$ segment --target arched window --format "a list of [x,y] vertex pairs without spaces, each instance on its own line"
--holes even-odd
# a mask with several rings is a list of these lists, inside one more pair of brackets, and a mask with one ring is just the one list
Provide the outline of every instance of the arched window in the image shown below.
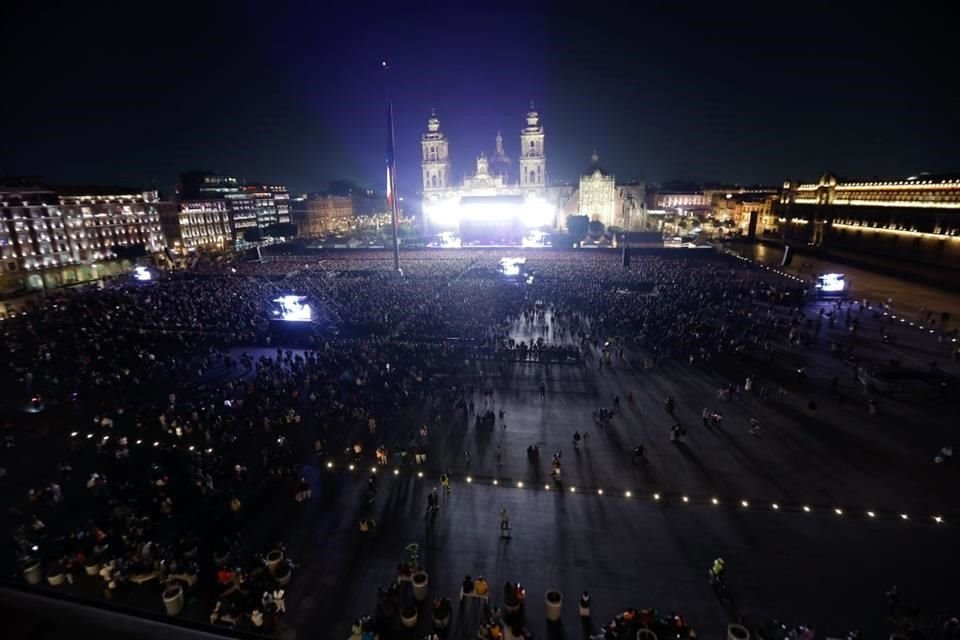
[[431,183],[432,187],[436,188],[438,185],[438,181],[437,176],[438,175],[434,174],[431,179]]

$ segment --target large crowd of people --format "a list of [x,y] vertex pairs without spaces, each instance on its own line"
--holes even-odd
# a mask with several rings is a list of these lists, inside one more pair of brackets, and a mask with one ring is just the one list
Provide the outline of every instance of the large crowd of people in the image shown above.
[[[725,256],[635,256],[627,268],[614,253],[532,252],[518,277],[501,274],[500,263],[515,250],[405,251],[402,278],[393,273],[391,255],[381,252],[279,256],[253,263],[236,261],[165,274],[148,283],[120,280],[105,285],[52,293],[0,327],[5,368],[0,374],[7,404],[1,479],[5,506],[3,523],[14,547],[6,558],[28,580],[72,581],[83,572],[102,577],[102,597],[118,598],[146,584],[216,585],[198,596],[209,604],[212,622],[255,629],[274,627],[284,614],[283,589],[296,563],[283,556],[284,518],[250,518],[250,513],[295,508],[312,495],[301,471],[310,456],[347,455],[349,459],[381,462],[389,454],[380,430],[412,406],[426,404],[436,413],[462,408],[464,396],[443,374],[508,367],[515,361],[574,363],[628,355],[653,365],[665,358],[704,363],[768,348],[771,340],[803,341],[813,330],[800,320],[803,285]],[[296,351],[283,345],[271,314],[272,300],[279,292],[306,295],[319,316],[315,327]],[[428,427],[415,424],[391,426],[403,456],[421,445]],[[17,458],[19,448],[39,447],[44,457]]]

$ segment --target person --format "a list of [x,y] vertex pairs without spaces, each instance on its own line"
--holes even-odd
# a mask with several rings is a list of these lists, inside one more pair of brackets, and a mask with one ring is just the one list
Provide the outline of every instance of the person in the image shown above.
[[[496,458],[497,468],[502,467],[502,446],[498,443],[496,451]],[[530,454],[530,450],[528,447],[528,455]]]
[[484,596],[488,594],[489,588],[488,584],[482,576],[478,576],[478,577],[474,583],[474,593],[479,596]]
[[500,517],[500,523],[501,535],[505,535],[508,530],[509,532],[509,516],[506,508],[502,506],[499,513]]
[[665,400],[665,409],[668,414],[672,415],[674,411],[674,399],[672,395],[668,395]]
[[280,588],[274,590],[272,596],[277,615],[285,614],[285,591]]
[[428,496],[427,515],[434,514],[439,510],[439,502],[437,489],[438,488],[434,487]]
[[632,463],[636,464],[641,461],[644,457],[645,451],[645,446],[641,443],[633,448],[633,452]]
[[540,392],[540,396],[541,400],[545,399],[545,395],[546,387],[545,382],[541,381],[539,388]]
[[705,427],[709,426],[709,421],[711,417],[711,413],[709,409],[705,407],[702,411],[702,418],[703,426]]
[[590,617],[590,605],[591,601],[590,594],[585,590],[580,597],[579,602],[579,614],[582,619]]
[[749,433],[755,436],[759,436],[760,427],[760,423],[758,419],[754,418],[750,418],[750,424]]
[[681,426],[677,421],[670,428],[672,442],[678,442],[683,434],[683,430]]
[[897,585],[892,585],[885,594],[888,602],[888,615],[892,618],[896,617],[900,601],[900,594]]
[[450,485],[450,481],[448,473],[444,471],[440,477],[441,486],[442,486],[445,494],[449,494],[451,490]]
[[620,399],[619,395],[615,395],[613,401],[613,403],[614,411],[619,413],[620,407]]
[[579,447],[579,445],[581,438],[579,431],[575,431],[573,435],[573,445],[575,449]]
[[498,412],[498,416],[500,424],[502,429],[506,429],[505,420],[505,413],[504,409],[500,408]]
[[942,464],[952,459],[953,453],[953,445],[948,445],[941,448],[936,456],[935,455],[934,462],[937,464]]
[[719,584],[723,584],[725,573],[725,562],[720,556],[713,561],[709,571],[711,583]]

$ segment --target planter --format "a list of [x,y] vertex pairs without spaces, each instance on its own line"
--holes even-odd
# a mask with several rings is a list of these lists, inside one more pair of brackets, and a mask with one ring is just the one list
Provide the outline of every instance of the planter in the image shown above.
[[413,574],[411,579],[414,597],[419,602],[423,602],[427,597],[429,580],[427,572],[418,572]]
[[648,629],[639,629],[636,636],[636,640],[657,640],[657,635],[652,631]]
[[727,631],[727,640],[749,640],[751,636],[749,630],[744,626],[737,624],[729,624]]
[[182,611],[184,604],[184,595],[182,587],[178,585],[173,585],[166,588],[162,595],[164,605],[168,616],[176,616]]
[[556,622],[560,620],[562,611],[562,605],[563,599],[562,595],[558,590],[550,589],[545,594],[545,608],[547,621]]
[[274,549],[269,552],[266,557],[266,568],[273,574],[277,566],[284,558],[284,553],[278,549]]
[[406,607],[401,610],[401,622],[404,628],[415,628],[418,622],[418,612],[416,608],[410,607]]
[[433,625],[435,630],[441,630],[446,629],[449,625],[451,617],[451,614],[448,612],[440,617],[434,614],[433,619]]
[[84,566],[84,570],[87,576],[94,576],[98,575],[100,568],[100,564],[97,562],[93,563],[86,563]]
[[65,577],[62,571],[58,571],[47,575],[47,580],[50,586],[58,586],[62,585],[65,581]]
[[221,550],[219,551],[215,551],[213,555],[213,561],[216,567],[220,567],[224,566],[228,560],[230,555],[229,550]]
[[274,570],[274,578],[277,584],[282,587],[288,586],[291,580],[292,574],[292,570],[289,565],[285,563],[280,563]]
[[36,562],[24,568],[23,573],[25,582],[30,585],[35,585],[40,583],[43,577],[43,573],[39,562]]

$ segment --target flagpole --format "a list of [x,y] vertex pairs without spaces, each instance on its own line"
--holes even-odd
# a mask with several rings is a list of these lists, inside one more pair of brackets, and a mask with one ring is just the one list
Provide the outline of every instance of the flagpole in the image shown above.
[[398,232],[399,214],[398,195],[396,189],[396,164],[394,142],[395,144],[394,133],[392,103],[390,98],[388,78],[389,67],[386,61],[382,61],[382,66],[384,73],[384,82],[386,93],[387,139],[387,191],[388,201],[391,207],[392,232],[393,236],[394,271],[396,275],[402,275],[399,260],[399,241]]

